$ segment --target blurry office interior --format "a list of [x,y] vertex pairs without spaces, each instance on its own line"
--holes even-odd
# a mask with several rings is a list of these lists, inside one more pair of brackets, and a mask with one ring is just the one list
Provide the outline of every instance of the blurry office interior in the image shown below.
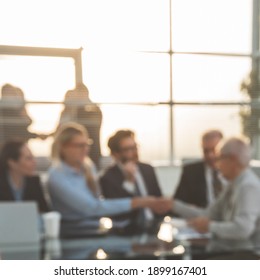
[[[105,167],[110,161],[107,140],[117,129],[130,129],[135,131],[140,148],[140,156],[142,160],[153,164],[156,168],[165,195],[171,195],[179,178],[181,162],[201,157],[200,138],[205,130],[213,128],[220,129],[226,137],[243,134],[252,140],[254,156],[253,166],[257,167],[260,158],[259,97],[259,0],[220,0],[216,1],[196,0],[106,0],[88,1],[84,0],[68,1],[17,1],[1,0],[0,4],[2,12],[0,22],[3,27],[0,31],[1,40],[0,53],[0,87],[8,83],[23,90],[26,110],[32,121],[28,129],[32,133],[51,135],[56,130],[64,104],[65,93],[74,88],[78,82],[82,82],[88,87],[90,100],[99,107],[102,113],[102,121],[100,133],[101,152],[100,167]],[[53,137],[49,136],[46,140],[35,138],[29,140],[29,145],[37,158],[41,172],[48,160]],[[1,123],[7,121],[2,117]]]

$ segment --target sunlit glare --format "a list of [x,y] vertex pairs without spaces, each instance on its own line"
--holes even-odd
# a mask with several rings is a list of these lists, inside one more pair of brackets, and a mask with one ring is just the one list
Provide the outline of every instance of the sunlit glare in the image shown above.
[[113,223],[111,219],[110,218],[102,217],[99,221],[99,226],[100,230],[102,230],[106,231],[112,228],[113,227]]
[[102,249],[98,249],[96,254],[96,258],[99,260],[102,260],[107,259],[107,255],[105,251]]
[[157,236],[158,238],[159,239],[166,242],[171,242],[175,239],[174,238],[178,232],[178,229],[173,227],[170,223],[162,223],[160,226],[160,228]]
[[174,247],[172,251],[173,251],[174,254],[181,254],[185,253],[185,249],[184,246],[180,245],[179,245],[175,247]]
[[[83,48],[82,55],[83,79],[89,90],[91,101],[100,103],[123,102],[139,102],[151,104],[122,106],[105,104],[101,105],[103,116],[101,131],[101,149],[104,156],[108,156],[107,140],[116,130],[128,128],[134,130],[140,145],[140,158],[147,161],[168,160],[170,152],[170,115],[168,106],[152,106],[157,103],[170,101],[170,80],[172,79],[174,101],[240,101],[244,99],[240,91],[240,82],[249,73],[251,65],[248,58],[208,57],[174,54],[172,76],[170,78],[170,19],[169,0],[72,0],[38,0],[0,0],[1,10],[0,25],[5,27],[0,30],[1,45],[73,48]],[[251,33],[252,1],[220,0],[216,1],[198,0],[172,0],[172,46],[175,51],[189,51],[251,53]],[[23,89],[27,101],[63,101],[66,91],[75,87],[75,75],[74,62],[71,58],[9,56],[0,54],[0,87],[7,82]],[[173,121],[174,129],[174,154],[176,158],[193,157],[200,156],[200,136],[203,131],[212,127],[222,129],[226,137],[241,134],[241,123],[239,117],[239,107],[212,108],[208,106],[200,107],[185,107],[181,106],[174,109]],[[32,132],[53,134],[58,124],[63,105],[50,105],[28,104],[26,108],[34,123],[28,128]],[[52,139],[43,140],[31,139],[30,144],[35,156],[49,155]],[[146,53],[150,51],[157,53]]]
[[169,216],[165,216],[164,219],[165,224],[166,223],[170,223],[172,218]]

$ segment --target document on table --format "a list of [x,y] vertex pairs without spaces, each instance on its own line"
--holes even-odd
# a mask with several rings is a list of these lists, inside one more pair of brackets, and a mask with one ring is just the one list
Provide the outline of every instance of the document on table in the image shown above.
[[175,237],[175,239],[180,240],[196,239],[200,239],[211,238],[211,233],[207,233],[203,234],[200,233],[194,229],[188,226],[187,221],[183,219],[177,218],[172,218],[171,222],[172,226],[178,229],[178,231]]

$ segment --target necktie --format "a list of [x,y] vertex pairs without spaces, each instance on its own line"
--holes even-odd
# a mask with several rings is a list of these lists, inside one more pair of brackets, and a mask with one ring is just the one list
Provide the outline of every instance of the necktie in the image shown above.
[[212,181],[214,193],[215,198],[217,198],[222,190],[222,186],[221,182],[218,177],[218,172],[215,170],[213,170],[212,179]]
[[[143,208],[138,210],[139,213],[137,219],[137,224],[140,228],[144,228],[150,224],[153,219],[153,215],[150,209],[147,209]],[[142,195],[142,193],[141,193],[137,182],[135,182],[135,190],[136,195],[141,197]]]
[[229,185],[225,195],[225,201],[226,201],[225,205],[226,205],[223,210],[223,215],[222,219],[227,221],[231,219],[232,215],[232,211],[234,210],[232,199],[233,195],[233,188],[235,188],[231,185]]

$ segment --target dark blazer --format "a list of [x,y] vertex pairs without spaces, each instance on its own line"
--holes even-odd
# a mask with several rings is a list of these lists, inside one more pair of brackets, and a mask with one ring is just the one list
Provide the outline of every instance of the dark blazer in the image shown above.
[[[100,183],[103,195],[107,198],[114,198],[133,197],[133,195],[123,188],[123,183],[125,179],[124,175],[118,166],[119,165],[114,165],[108,168],[100,179]],[[139,170],[144,180],[147,190],[148,195],[157,196],[161,196],[161,192],[158,181],[156,175],[152,166],[147,164],[142,163],[138,163]]]
[[[49,208],[44,196],[39,176],[34,176],[32,177],[26,177],[25,180],[25,187],[23,195],[23,201],[36,201],[38,205],[38,208],[39,212],[45,212],[49,211]],[[6,176],[0,176],[0,201],[14,201],[15,199],[13,193]]]
[[203,208],[207,207],[208,202],[207,201],[207,187],[205,175],[205,166],[203,161],[194,163],[188,164],[183,167],[181,178],[176,191],[174,195],[174,198]]
[[[123,183],[125,179],[124,175],[119,167],[115,164],[107,169],[100,179],[100,185],[102,193],[105,198],[113,199],[116,198],[124,198],[128,197],[130,198],[135,196],[123,188]],[[139,162],[138,165],[141,174],[144,180],[146,187],[148,195],[160,197],[162,195],[156,175],[154,170],[152,166],[144,163]],[[133,211],[133,213],[117,216],[117,218],[122,219],[135,219],[137,211]]]

